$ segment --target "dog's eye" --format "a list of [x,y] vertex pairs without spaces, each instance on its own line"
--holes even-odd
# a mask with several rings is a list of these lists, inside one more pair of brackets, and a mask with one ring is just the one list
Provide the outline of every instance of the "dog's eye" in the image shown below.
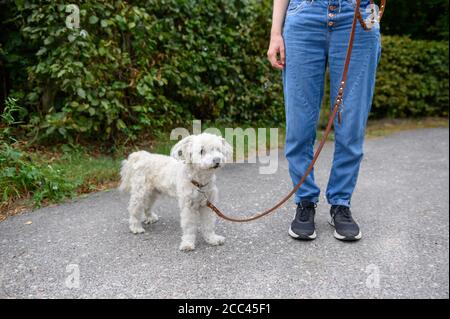
[[203,148],[202,148],[200,152],[201,155],[204,155],[205,152]]

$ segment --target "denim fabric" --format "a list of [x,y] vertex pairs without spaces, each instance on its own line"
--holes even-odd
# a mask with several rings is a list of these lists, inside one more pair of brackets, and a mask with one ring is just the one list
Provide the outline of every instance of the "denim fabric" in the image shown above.
[[[286,139],[285,154],[289,164],[289,171],[294,185],[299,181],[313,157],[313,153],[316,136],[316,129],[324,88],[325,72],[327,65],[330,73],[331,101],[333,105],[336,96],[343,69],[356,0],[291,0],[287,10],[283,32],[286,54],[286,64],[283,73],[283,80],[286,114]],[[355,188],[363,152],[364,135],[368,116],[371,106],[375,83],[376,69],[380,58],[381,46],[379,25],[366,32],[358,22],[347,81],[341,108],[341,125],[335,120],[335,146],[334,157],[326,193],[329,204],[350,206],[352,194]],[[320,191],[314,180],[314,172],[312,172],[297,192],[295,198],[296,203],[305,200],[318,203]],[[365,20],[370,14],[367,9],[370,0],[362,0],[360,9]]]

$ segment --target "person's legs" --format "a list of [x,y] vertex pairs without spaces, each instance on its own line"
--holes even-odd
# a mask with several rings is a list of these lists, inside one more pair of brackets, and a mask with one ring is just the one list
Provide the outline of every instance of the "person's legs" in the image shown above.
[[[286,139],[285,154],[289,164],[289,171],[294,185],[296,185],[305,172],[313,157],[313,151],[316,135],[316,126],[323,94],[324,78],[326,65],[327,31],[325,26],[326,12],[326,3],[322,1],[291,0],[286,16],[284,31],[284,37],[286,53],[286,64],[283,74],[283,80],[286,114]],[[314,172],[311,173],[296,194],[295,200],[297,204],[303,201],[316,203],[319,198],[320,190],[314,182]]]
[[[341,124],[336,120],[334,124],[335,128],[335,147],[334,158],[326,194],[328,202],[332,205],[340,205],[350,207],[351,199],[356,184],[361,161],[363,156],[363,147],[366,124],[372,101],[375,83],[376,71],[380,56],[381,48],[379,26],[375,26],[371,31],[364,31],[358,22],[343,101],[341,108]],[[354,6],[350,0],[342,0],[340,12],[334,13],[334,25],[330,27],[329,65],[331,84],[331,102],[334,103],[341,78],[351,27]],[[363,8],[368,5],[368,1],[362,0],[362,10],[364,18],[368,15]]]

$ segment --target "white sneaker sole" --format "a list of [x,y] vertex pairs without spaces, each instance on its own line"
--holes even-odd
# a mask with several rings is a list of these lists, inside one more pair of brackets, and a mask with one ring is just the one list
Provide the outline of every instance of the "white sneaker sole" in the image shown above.
[[292,238],[297,239],[304,239],[308,240],[308,239],[312,240],[316,238],[317,236],[316,231],[312,232],[314,233],[308,236],[306,234],[305,236],[301,236],[293,232],[291,228],[290,227],[288,233]]
[[[334,237],[339,240],[346,241],[354,241],[358,240],[362,238],[362,233],[360,229],[359,233],[356,236],[348,237],[340,235],[335,229],[334,233]],[[333,227],[335,227],[333,219],[330,216],[329,224]]]

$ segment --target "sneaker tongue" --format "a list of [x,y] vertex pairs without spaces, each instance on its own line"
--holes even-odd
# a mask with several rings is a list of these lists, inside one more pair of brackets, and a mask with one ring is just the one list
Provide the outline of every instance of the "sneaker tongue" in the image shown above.
[[311,208],[315,207],[315,204],[311,202],[307,201],[302,201],[301,203],[301,207],[307,208]]
[[315,208],[315,204],[307,201],[302,201],[304,202],[299,203],[299,209],[298,207],[299,213],[299,220],[303,222],[309,221],[311,210]]
[[352,222],[351,214],[349,208],[345,207],[343,207],[339,210],[338,211],[337,216],[342,220],[340,221],[348,222]]

